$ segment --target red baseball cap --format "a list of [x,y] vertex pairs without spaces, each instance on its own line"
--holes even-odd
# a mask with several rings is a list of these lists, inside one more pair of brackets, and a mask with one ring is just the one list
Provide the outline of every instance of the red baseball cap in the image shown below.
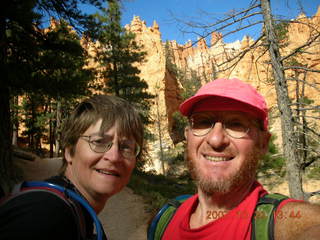
[[264,129],[267,130],[268,126],[268,112],[267,105],[264,98],[250,85],[236,78],[231,79],[217,79],[204,85],[198,90],[196,94],[183,102],[180,106],[180,112],[185,116],[189,116],[195,111],[239,111],[243,112],[248,113],[259,119],[263,121]]

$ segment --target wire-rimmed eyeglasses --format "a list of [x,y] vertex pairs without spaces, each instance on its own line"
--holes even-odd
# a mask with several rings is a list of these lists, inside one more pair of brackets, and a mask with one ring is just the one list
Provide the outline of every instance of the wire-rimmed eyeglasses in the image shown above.
[[[110,137],[98,135],[81,135],[80,137],[86,141],[87,141],[92,151],[98,153],[104,153],[110,150],[114,144],[113,139],[110,139]],[[123,157],[130,159],[132,159],[138,156],[140,152],[140,147],[136,142],[131,140],[126,139],[118,142],[118,147],[119,151]]]
[[229,118],[231,119],[222,121],[220,120],[215,120],[213,116],[208,112],[198,112],[200,113],[196,113],[192,114],[189,120],[192,133],[196,136],[204,136],[208,134],[215,125],[217,122],[221,122],[224,130],[227,135],[233,138],[239,139],[245,137],[248,133],[250,129],[247,122],[243,119],[233,118]]

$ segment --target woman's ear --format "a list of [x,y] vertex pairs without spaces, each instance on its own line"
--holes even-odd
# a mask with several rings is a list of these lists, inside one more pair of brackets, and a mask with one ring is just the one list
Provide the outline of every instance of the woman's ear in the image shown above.
[[70,147],[66,147],[68,148],[65,148],[64,156],[68,164],[72,164],[72,157],[70,151]]

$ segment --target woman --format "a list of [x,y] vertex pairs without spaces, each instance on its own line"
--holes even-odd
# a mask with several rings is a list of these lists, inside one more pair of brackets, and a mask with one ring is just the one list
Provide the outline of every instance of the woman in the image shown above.
[[[98,95],[84,101],[77,106],[64,125],[62,133],[63,163],[61,174],[45,181],[65,188],[74,192],[90,205],[96,214],[100,213],[104,207],[109,197],[119,192],[128,183],[137,160],[141,159],[143,143],[143,127],[139,115],[131,105],[123,99],[112,96]],[[78,202],[71,204],[60,197],[47,191],[28,191],[28,194],[21,194],[2,205],[0,212],[0,239],[94,239],[94,229],[92,217]],[[74,208],[82,209],[74,212]]]

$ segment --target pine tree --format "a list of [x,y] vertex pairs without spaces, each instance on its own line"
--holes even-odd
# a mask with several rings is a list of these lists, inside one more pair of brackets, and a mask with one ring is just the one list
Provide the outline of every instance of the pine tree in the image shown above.
[[[10,104],[15,97],[23,93],[37,93],[52,95],[57,93],[57,90],[63,92],[70,89],[74,92],[79,89],[70,80],[75,80],[78,76],[71,70],[75,69],[70,67],[73,62],[61,61],[65,57],[72,56],[76,58],[80,66],[82,53],[75,42],[62,40],[54,42],[57,38],[52,39],[43,31],[41,31],[41,23],[49,16],[58,16],[68,20],[68,24],[75,26],[83,31],[91,32],[89,28],[95,27],[90,17],[80,11],[77,0],[71,0],[59,1],[49,0],[45,1],[39,0],[22,0],[14,1],[4,0],[3,6],[0,10],[0,71],[2,74],[0,89],[0,185],[5,187],[12,184],[18,177],[15,173],[15,169],[12,165],[12,138],[13,128],[11,118],[12,111]],[[100,8],[102,0],[82,0],[82,4],[92,4]],[[55,65],[60,63],[66,71],[55,71]],[[88,75],[83,73],[80,82],[88,80]],[[66,84],[62,85],[62,80],[66,80]],[[55,54],[63,58],[53,57]],[[69,51],[70,54],[62,54]]]
[[149,122],[148,112],[150,108],[150,100],[154,97],[147,92],[148,85],[144,80],[139,77],[140,70],[136,66],[137,63],[142,63],[146,53],[141,50],[143,46],[139,46],[135,40],[135,35],[132,33],[125,30],[121,25],[121,13],[119,3],[117,0],[109,0],[107,9],[103,10],[101,14],[96,14],[96,19],[101,22],[101,31],[98,35],[98,40],[102,47],[97,52],[97,60],[100,64],[101,68],[100,74],[105,81],[105,93],[112,94],[123,98],[134,104],[140,111],[145,122]]

